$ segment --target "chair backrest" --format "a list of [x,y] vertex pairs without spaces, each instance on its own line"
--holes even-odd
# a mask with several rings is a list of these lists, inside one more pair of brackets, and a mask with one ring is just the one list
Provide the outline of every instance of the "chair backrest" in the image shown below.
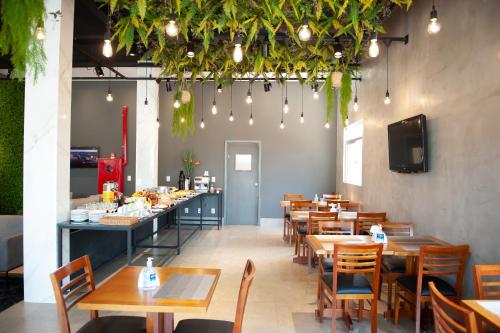
[[255,265],[252,260],[248,259],[245,268],[241,282],[239,293],[237,306],[235,320],[233,329],[233,333],[241,333],[243,319],[246,305],[248,296],[249,289],[252,283],[256,270]]
[[323,194],[323,198],[329,200],[340,200],[342,199],[342,195],[337,193],[333,193],[329,194]]
[[303,194],[284,194],[284,199],[285,201],[290,200],[301,200],[305,197],[304,196]]
[[333,261],[333,270],[334,274],[333,279],[333,294],[336,294],[337,288],[338,274],[356,274],[373,275],[373,283],[372,287],[375,297],[378,297],[380,280],[381,262],[383,244],[337,244],[334,246]]
[[474,280],[475,294],[476,299],[490,299],[488,298],[496,299],[500,299],[500,265],[473,265]]
[[431,297],[433,314],[434,314],[434,318],[435,332],[440,333],[459,332],[476,333],[478,332],[478,328],[474,312],[460,306],[454,303],[441,294],[432,281],[429,285]]
[[372,225],[375,225],[386,221],[386,212],[358,212],[356,222],[356,234],[360,235],[361,234],[369,234],[369,231]]
[[307,233],[310,235],[314,233],[319,233],[319,230],[323,227],[327,228],[328,225],[332,225],[336,221],[338,221],[338,212],[321,211],[316,212],[310,212],[308,221],[307,226]]
[[455,276],[455,283],[454,288],[459,300],[461,297],[464,271],[469,253],[469,245],[461,245],[459,246],[421,246],[420,249],[418,271],[417,293],[417,297],[421,295],[423,276],[428,275],[441,277],[446,276],[451,277]]
[[[61,333],[70,333],[70,325],[68,315],[68,311],[87,295],[95,289],[94,278],[89,257],[85,255],[63,266],[51,274],[50,277],[54,291],[56,301]],[[62,286],[63,281],[73,275],[79,273],[79,275]],[[91,318],[97,318],[97,311],[91,311]]]
[[295,200],[290,202],[290,210],[293,211],[316,211],[317,209],[317,204],[313,203],[313,201],[311,200]]
[[413,224],[414,223],[408,222],[383,222],[381,223],[380,223],[383,229],[383,230],[387,236],[408,236],[410,237],[414,235]]
[[348,211],[352,211],[359,212],[361,209],[361,205],[360,203],[350,202],[339,202],[340,206],[341,206],[342,210]]

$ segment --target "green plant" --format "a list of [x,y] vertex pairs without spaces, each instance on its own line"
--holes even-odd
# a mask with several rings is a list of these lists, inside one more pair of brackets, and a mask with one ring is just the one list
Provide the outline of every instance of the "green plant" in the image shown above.
[[192,151],[193,150],[188,150],[185,156],[182,161],[182,169],[186,177],[189,178],[191,177],[195,166],[198,166],[200,163],[200,161],[194,159],[194,155]]
[[347,70],[343,72],[341,85],[340,92],[340,113],[342,118],[342,122],[343,126],[346,126],[346,121],[348,117],[348,106],[352,96],[352,76],[351,71]]
[[37,41],[35,37],[35,32],[37,27],[43,27],[43,23],[45,16],[45,8],[43,0],[25,0],[19,1],[5,0],[1,0],[0,3],[1,8],[0,12],[1,18],[0,41],[0,52],[2,56],[10,55],[10,61],[13,66],[12,76],[21,79],[24,77],[25,71],[29,68],[32,72],[35,80],[44,71],[46,59],[42,43]]
[[23,139],[24,117],[24,82],[4,80],[0,82],[0,177],[2,185],[0,193],[0,214],[21,214],[23,206]]
[[[188,91],[191,93],[191,100],[187,103],[180,103],[180,107],[173,109],[172,125],[171,127],[173,136],[181,136],[184,141],[188,134],[193,134],[195,129],[194,122],[194,97],[191,90]],[[174,95],[173,100],[181,101],[181,91],[177,91]]]

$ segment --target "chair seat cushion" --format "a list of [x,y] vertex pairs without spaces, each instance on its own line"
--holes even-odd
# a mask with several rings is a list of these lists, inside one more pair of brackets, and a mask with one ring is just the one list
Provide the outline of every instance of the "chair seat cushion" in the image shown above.
[[406,259],[401,257],[393,256],[389,256],[391,257],[384,257],[382,263],[383,270],[386,272],[397,273],[405,273],[406,271]]
[[[355,274],[339,274],[337,284],[337,294],[372,294],[373,291],[369,282],[364,276]],[[333,275],[323,275],[322,278],[325,283],[331,288],[333,285]]]
[[125,333],[146,333],[146,320],[144,317],[128,316],[107,316],[95,319],[88,322],[81,328],[76,333],[118,333],[116,332]]
[[[428,287],[429,282],[434,282],[438,290],[445,296],[455,296],[456,292],[452,286],[444,280],[438,277],[425,275],[423,277],[422,296],[430,296],[429,285]],[[400,283],[404,287],[414,293],[416,293],[418,276],[414,275],[409,276],[403,276],[396,279],[398,283]]]
[[286,213],[285,215],[285,219],[290,220],[290,213]]
[[188,319],[179,321],[173,333],[232,333],[234,324],[233,322],[219,320],[199,319]]
[[324,273],[329,273],[333,272],[333,258],[324,258],[321,262],[322,268]]
[[298,233],[302,235],[306,235],[307,233],[307,227],[299,227],[298,229]]

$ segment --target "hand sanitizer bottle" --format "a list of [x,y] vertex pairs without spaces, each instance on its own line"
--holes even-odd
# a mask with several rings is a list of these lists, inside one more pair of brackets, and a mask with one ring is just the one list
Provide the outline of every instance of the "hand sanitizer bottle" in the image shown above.
[[313,201],[316,202],[318,202],[318,194],[315,194],[314,197]]
[[141,274],[140,272],[138,283],[138,287],[144,290],[149,290],[154,289],[160,285],[160,282],[155,269],[153,268],[152,263],[153,258],[152,257],[148,257],[146,267],[142,269]]

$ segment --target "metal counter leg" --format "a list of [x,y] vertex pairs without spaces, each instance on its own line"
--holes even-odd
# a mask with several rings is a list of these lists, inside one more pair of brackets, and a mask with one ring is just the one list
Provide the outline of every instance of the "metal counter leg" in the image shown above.
[[181,220],[179,214],[179,209],[176,209],[176,213],[177,233],[177,255],[181,254],[180,253],[181,242],[180,241],[180,236]]
[[128,265],[130,265],[132,261],[132,230],[129,229],[127,232],[127,261]]

